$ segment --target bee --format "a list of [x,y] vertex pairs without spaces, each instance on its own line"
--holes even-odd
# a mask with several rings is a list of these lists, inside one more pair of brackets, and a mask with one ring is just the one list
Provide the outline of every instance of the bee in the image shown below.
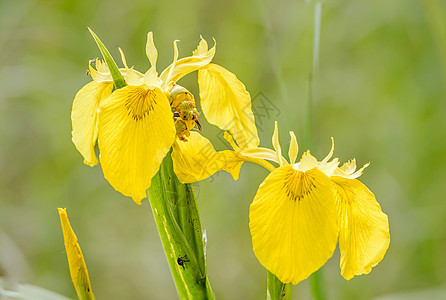
[[202,127],[198,119],[199,114],[195,106],[195,100],[193,95],[188,90],[183,87],[179,85],[174,84],[170,93],[170,104],[173,109],[173,114],[176,119],[175,124],[176,132],[180,140],[187,141],[186,137],[190,137],[190,130],[197,126],[198,130],[202,131]]

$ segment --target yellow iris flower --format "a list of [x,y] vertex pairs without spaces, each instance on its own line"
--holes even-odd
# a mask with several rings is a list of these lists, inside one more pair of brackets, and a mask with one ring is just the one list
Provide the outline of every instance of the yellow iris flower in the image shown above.
[[368,164],[356,172],[355,159],[340,166],[337,158],[330,161],[334,150],[334,143],[330,153],[320,162],[307,151],[302,156],[301,160],[297,163],[298,146],[294,133],[290,131],[291,139],[289,151],[290,164],[282,157],[278,137],[277,122],[276,124],[273,141],[279,167],[269,174],[260,186],[250,207],[250,226],[254,251],[260,262],[283,282],[297,284],[317,270],[333,255],[338,239],[341,256],[340,266],[342,275],[347,281],[356,275],[367,274],[383,259],[390,242],[389,228],[387,215],[383,213],[373,193],[357,179]]
[[[73,141],[79,151],[83,155],[85,163],[92,166],[98,163],[94,148],[97,140],[100,154],[100,161],[105,177],[115,189],[127,196],[131,196],[136,203],[140,204],[150,186],[152,177],[156,174],[164,157],[173,145],[179,155],[173,156],[174,165],[181,164],[182,148],[209,146],[213,148],[208,140],[196,132],[189,132],[195,125],[197,114],[193,96],[184,88],[178,93],[177,81],[191,72],[198,70],[198,79],[201,106],[208,122],[230,132],[234,135],[238,143],[247,147],[256,147],[259,143],[251,106],[251,99],[243,84],[231,72],[211,62],[215,54],[216,46],[209,49],[203,37],[192,56],[178,59],[177,41],[174,41],[174,62],[159,75],[156,69],[158,53],[153,40],[153,34],[149,32],[145,51],[152,67],[144,74],[127,67],[124,55],[121,51],[124,68],[120,70],[127,85],[112,92],[113,85],[110,73],[102,61],[96,61],[96,70],[90,65],[90,71],[93,81],[84,86],[77,94],[73,103],[72,113]],[[187,110],[183,115],[177,113],[175,122],[171,106],[176,110],[177,106]],[[225,168],[236,178],[238,174],[237,166]],[[194,164],[201,162],[199,156]],[[190,136],[188,142],[184,136]]]
[[[340,268],[342,276],[348,280],[356,275],[367,274],[382,260],[389,246],[390,240],[389,227],[387,215],[383,213],[373,193],[357,179],[368,165],[356,171],[356,163],[354,159],[340,166],[337,158],[330,160],[334,150],[334,142],[328,155],[321,162],[312,156],[309,151],[305,152],[297,164],[298,144],[294,133],[290,132],[291,140],[288,154],[290,163],[283,157],[279,141],[276,121],[273,137],[273,150],[256,147],[247,148],[239,147],[231,138],[229,134],[224,135],[234,149],[210,153],[209,160],[219,155],[225,158],[220,165],[204,164],[204,168],[212,169],[206,173],[214,173],[217,166],[224,169],[244,161],[250,161],[261,165],[271,172],[261,184],[250,207],[249,218],[254,253],[264,267],[273,273],[284,283],[299,283],[321,267],[332,256],[338,241],[341,254]],[[205,171],[191,168],[189,172],[201,174]],[[181,181],[187,181],[192,175],[178,177]],[[277,168],[265,160],[279,164]],[[197,150],[190,149],[191,154]]]

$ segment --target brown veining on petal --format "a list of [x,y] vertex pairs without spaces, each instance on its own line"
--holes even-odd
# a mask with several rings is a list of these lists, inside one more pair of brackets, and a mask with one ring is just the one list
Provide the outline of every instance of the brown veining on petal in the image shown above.
[[146,89],[142,88],[140,89],[134,89],[129,95],[126,101],[125,105],[128,111],[128,115],[132,117],[135,121],[139,121],[144,119],[153,109],[153,104],[156,103],[156,91],[151,89]]
[[310,195],[315,187],[314,179],[310,176],[304,172],[292,169],[290,169],[286,177],[284,188],[287,194],[288,198],[295,201],[299,201]]

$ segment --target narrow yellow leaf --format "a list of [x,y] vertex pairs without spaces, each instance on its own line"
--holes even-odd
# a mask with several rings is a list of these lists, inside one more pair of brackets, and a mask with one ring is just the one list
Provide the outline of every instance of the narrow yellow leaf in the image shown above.
[[71,277],[77,294],[79,299],[84,300],[90,300],[95,298],[92,291],[87,269],[84,258],[82,254],[81,249],[79,245],[78,240],[70,224],[67,216],[66,209],[58,208],[64,239],[65,246],[68,260]]

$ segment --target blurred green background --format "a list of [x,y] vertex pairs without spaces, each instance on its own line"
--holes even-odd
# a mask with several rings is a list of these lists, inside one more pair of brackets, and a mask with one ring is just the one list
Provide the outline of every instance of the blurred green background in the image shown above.
[[[118,46],[124,49],[129,64],[144,72],[150,66],[144,52],[147,32],[153,31],[159,53],[158,70],[162,70],[173,60],[172,40],[179,39],[180,56],[190,55],[202,35],[210,42],[214,37],[218,44],[214,61],[235,73],[252,94],[262,145],[270,147],[274,119],[279,121],[282,145],[287,150],[289,129],[296,132],[301,149],[305,151],[305,124],[309,91],[308,80],[313,65],[313,29],[314,1],[283,1],[141,1],[1,0],[0,8],[0,275],[11,283],[29,283],[74,298],[56,207],[66,207],[84,253],[97,299],[176,299],[176,292],[147,200],[140,206],[118,193],[104,180],[100,167],[86,167],[71,141],[70,109],[75,93],[91,79],[85,75],[88,60],[101,55],[88,31],[90,25],[119,61]],[[323,1],[320,46],[319,70],[314,78],[313,139],[312,153],[321,158],[329,151],[331,135],[336,139],[335,155],[343,161],[355,157],[360,165],[371,162],[361,179],[374,193],[390,220],[391,245],[384,259],[370,274],[345,281],[340,275],[338,250],[323,269],[329,299],[443,299],[446,295],[446,87],[446,1],[378,1]],[[248,208],[258,186],[267,174],[260,166],[245,164],[236,183],[224,172],[195,185],[202,221],[208,237],[207,250],[208,274],[217,297],[221,299],[265,299],[266,273],[253,254],[248,226]],[[224,148],[220,132],[201,117],[205,135],[220,149]],[[293,299],[311,299],[308,281],[293,288]],[[179,82],[198,96],[195,72]],[[264,102],[273,110],[264,110]]]

